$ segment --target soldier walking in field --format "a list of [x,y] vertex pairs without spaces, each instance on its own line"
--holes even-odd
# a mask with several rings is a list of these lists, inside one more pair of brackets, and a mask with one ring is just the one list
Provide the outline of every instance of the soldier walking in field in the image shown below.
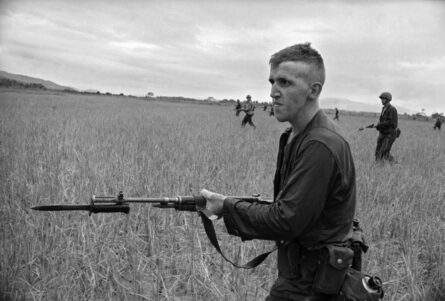
[[339,122],[339,112],[337,108],[335,108],[335,113],[334,120],[338,120]]
[[269,60],[270,68],[269,81],[271,85],[271,94],[276,119],[280,122],[288,122],[291,126],[280,136],[277,163],[274,181],[274,203],[261,202],[255,203],[235,199],[203,189],[200,194],[207,199],[206,208],[212,213],[223,218],[228,233],[238,236],[243,240],[257,239],[275,240],[278,251],[277,260],[278,276],[266,301],[331,301],[339,292],[347,268],[352,260],[351,250],[345,246],[352,236],[352,228],[356,202],[356,189],[355,168],[349,145],[337,125],[319,108],[319,98],[325,79],[325,70],[322,57],[309,43],[293,45],[276,53]]
[[239,116],[239,114],[242,108],[242,106],[239,99],[237,99],[237,102],[235,107],[236,115],[237,116]]
[[392,97],[391,93],[387,92],[382,92],[379,97],[381,100],[383,106],[379,121],[375,128],[379,131],[379,135],[377,139],[377,143],[376,147],[375,154],[376,161],[380,161],[385,160],[390,162],[394,162],[394,157],[390,153],[391,148],[394,142],[397,137],[398,125],[398,116],[396,108],[390,104]]
[[435,131],[436,129],[441,130],[441,126],[443,122],[442,120],[442,116],[439,115],[437,118],[433,128]]
[[246,102],[241,110],[245,112],[245,115],[243,119],[241,124],[243,128],[247,123],[250,125],[255,129],[256,127],[253,122],[252,120],[254,113],[255,106],[254,105],[251,100],[251,96],[247,94],[246,99],[247,99]]

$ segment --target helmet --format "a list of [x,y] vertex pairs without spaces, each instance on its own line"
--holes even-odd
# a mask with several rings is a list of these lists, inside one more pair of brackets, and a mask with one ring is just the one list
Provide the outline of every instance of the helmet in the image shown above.
[[392,97],[391,93],[387,92],[384,92],[380,94],[379,98],[388,100],[389,101],[393,100],[392,99]]
[[246,98],[249,99],[252,97],[249,95],[247,95]]

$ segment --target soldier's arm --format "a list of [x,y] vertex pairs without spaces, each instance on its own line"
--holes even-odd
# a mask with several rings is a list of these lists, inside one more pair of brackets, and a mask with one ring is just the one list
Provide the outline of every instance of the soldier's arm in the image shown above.
[[398,123],[398,119],[397,110],[393,107],[391,107],[384,115],[384,120],[377,125],[378,130],[379,129],[383,129],[383,130],[391,128],[396,128]]
[[224,199],[223,212],[224,222],[229,233],[240,237],[244,240],[248,239],[289,240],[299,236],[305,230],[307,226],[316,221],[321,213],[326,200],[332,175],[337,167],[333,155],[324,144],[315,141],[308,144],[303,151],[304,159],[298,161],[292,168],[291,174],[274,204],[264,204],[252,203],[231,199]]

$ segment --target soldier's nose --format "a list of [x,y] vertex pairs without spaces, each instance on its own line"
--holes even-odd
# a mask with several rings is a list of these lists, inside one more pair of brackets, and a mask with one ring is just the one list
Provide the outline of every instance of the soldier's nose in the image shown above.
[[272,89],[270,96],[274,102],[279,96],[279,93],[277,91],[273,91]]

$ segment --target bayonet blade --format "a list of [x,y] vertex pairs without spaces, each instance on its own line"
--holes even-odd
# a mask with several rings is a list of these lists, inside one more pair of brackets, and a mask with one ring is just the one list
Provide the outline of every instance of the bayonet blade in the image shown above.
[[91,211],[91,206],[89,205],[44,205],[40,206],[36,206],[31,208],[31,209],[41,211],[69,211],[80,210]]

